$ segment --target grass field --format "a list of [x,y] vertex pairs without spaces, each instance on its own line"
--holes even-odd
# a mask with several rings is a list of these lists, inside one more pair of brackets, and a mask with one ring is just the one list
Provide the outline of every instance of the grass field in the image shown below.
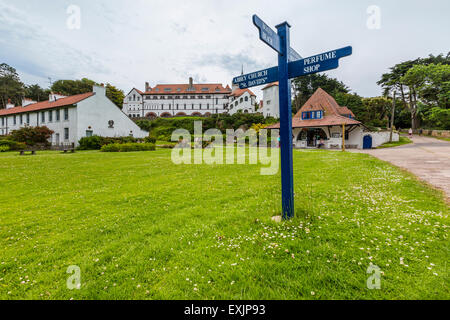
[[[444,203],[442,194],[417,181],[413,176],[365,154],[319,151],[294,151],[294,171],[296,219],[276,225],[270,218],[280,213],[280,175],[260,176],[258,165],[173,165],[170,159],[170,149],[160,149],[152,152],[113,153],[83,152],[64,154],[53,152],[40,152],[35,156],[21,157],[16,153],[0,153],[0,299],[449,299],[449,273],[448,206]],[[380,266],[381,273],[381,290],[368,290],[366,283],[369,264]],[[81,271],[81,290],[69,290],[66,286],[69,265],[78,265]]]

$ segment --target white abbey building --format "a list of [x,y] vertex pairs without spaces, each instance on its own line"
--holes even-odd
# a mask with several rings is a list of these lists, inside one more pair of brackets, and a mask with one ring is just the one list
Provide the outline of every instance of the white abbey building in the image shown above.
[[131,118],[146,117],[150,118],[161,117],[188,116],[208,116],[214,114],[218,114],[227,112],[228,100],[232,90],[228,85],[224,87],[220,84],[194,84],[191,77],[188,84],[159,84],[152,88],[147,82],[145,91],[143,92],[135,88],[131,90],[125,98],[122,110]]
[[237,112],[250,113],[254,113],[256,97],[250,90],[233,87],[233,91],[228,84],[225,88],[222,84],[194,84],[191,77],[188,84],[159,84],[152,88],[146,82],[144,91],[133,88],[126,96],[123,103],[123,111],[131,118],[147,118],[166,117],[189,116],[209,116],[213,114],[222,114],[224,113],[233,114]]
[[255,113],[256,95],[249,89],[241,89],[237,86],[233,86],[233,90],[229,98],[229,102],[228,113],[232,115],[238,112],[247,113]]
[[262,110],[264,117],[269,117],[280,118],[279,109],[279,89],[278,82],[274,82],[267,85],[262,89],[263,93],[263,97]]
[[27,126],[45,126],[54,131],[50,141],[52,145],[73,144],[77,145],[80,138],[88,136],[97,135],[107,137],[115,137],[132,136],[138,138],[143,138],[148,136],[148,132],[142,130],[131,120],[112,102],[106,96],[106,88],[102,86],[94,86],[92,92],[67,97],[56,94],[51,94],[48,101],[36,103],[32,101],[24,101],[23,105],[16,107],[12,104],[8,104],[7,109],[0,110],[0,135],[6,135],[17,129]]

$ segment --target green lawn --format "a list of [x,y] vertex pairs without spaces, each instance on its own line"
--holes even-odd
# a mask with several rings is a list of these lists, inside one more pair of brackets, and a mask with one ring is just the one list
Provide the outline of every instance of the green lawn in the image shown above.
[[[167,148],[151,152],[112,153],[84,152],[65,154],[54,152],[40,152],[35,156],[20,156],[16,153],[0,153],[0,299],[446,299],[450,299],[448,266],[449,250],[448,230],[449,222],[449,208],[444,202],[442,194],[417,181],[413,176],[365,154],[324,151],[294,151],[294,171],[296,219],[276,225],[270,218],[280,213],[280,175],[261,177],[258,165],[173,165]],[[369,290],[366,285],[368,266],[372,263],[381,267],[381,290]],[[67,267],[74,264],[81,268],[81,290],[67,290]]]
[[385,143],[378,147],[376,148],[378,149],[396,147],[402,145],[413,143],[413,141],[406,137],[402,136],[400,136],[399,139],[399,141],[395,142],[389,142]]

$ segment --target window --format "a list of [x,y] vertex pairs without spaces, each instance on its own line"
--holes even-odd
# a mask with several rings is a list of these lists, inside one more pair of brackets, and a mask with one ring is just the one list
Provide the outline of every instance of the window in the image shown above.
[[207,103],[207,108],[209,111],[209,103]]
[[67,140],[69,139],[69,128],[64,128],[64,139]]
[[41,112],[41,122],[44,123],[45,121],[45,112]]
[[23,123],[23,116],[22,113],[19,117],[19,120],[21,126]]
[[48,121],[51,122],[53,121],[53,112],[51,109],[48,113]]
[[13,124],[16,125],[16,115],[14,115],[13,118]]
[[55,110],[56,116],[56,121],[60,121],[60,110],[58,109],[59,110]]
[[27,112],[26,117],[26,123],[29,124],[30,122],[30,116]]
[[243,98],[240,98],[240,103],[244,102],[243,101]]
[[64,120],[69,120],[69,112],[68,108],[65,108],[64,111]]
[[268,105],[270,105],[271,101],[272,100],[267,100],[266,103]]
[[92,137],[93,135],[93,131],[91,130],[86,130],[86,137]]
[[215,103],[217,106],[218,102],[218,98],[216,98],[216,101]]
[[[2,126],[4,126],[4,119],[2,116],[1,121]],[[3,131],[3,130],[2,129],[2,131]]]
[[184,108],[186,111],[186,104],[184,104]]
[[323,111],[308,111],[306,112],[302,112],[302,118],[303,120],[314,119],[322,119],[323,115]]
[[248,101],[248,97],[245,97],[245,101],[247,102]]

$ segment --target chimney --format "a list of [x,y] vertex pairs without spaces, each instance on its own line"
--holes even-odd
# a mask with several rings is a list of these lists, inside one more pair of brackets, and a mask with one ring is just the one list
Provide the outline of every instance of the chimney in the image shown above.
[[192,90],[193,86],[193,79],[191,76],[189,79],[189,88],[191,88]]
[[8,99],[8,101],[6,105],[6,109],[10,109],[15,107],[15,106],[12,102],[11,104],[11,99]]
[[106,96],[106,89],[103,84],[99,85],[93,85],[93,91],[96,95],[105,96]]
[[148,92],[150,88],[149,83],[150,82],[145,82],[145,92]]

